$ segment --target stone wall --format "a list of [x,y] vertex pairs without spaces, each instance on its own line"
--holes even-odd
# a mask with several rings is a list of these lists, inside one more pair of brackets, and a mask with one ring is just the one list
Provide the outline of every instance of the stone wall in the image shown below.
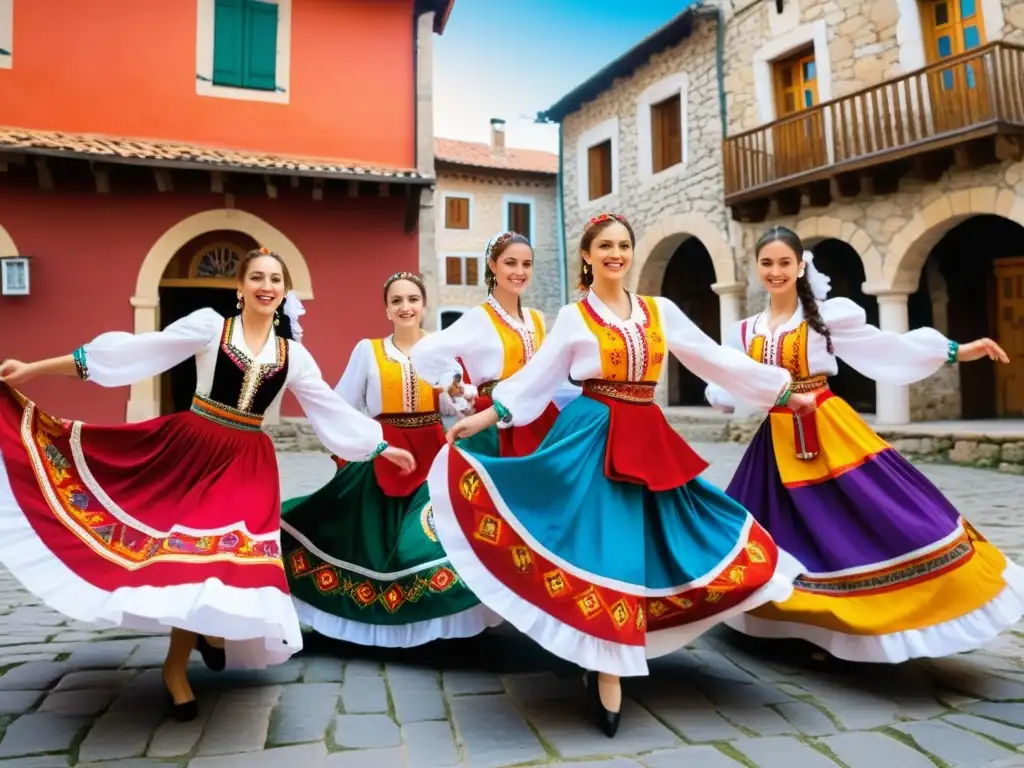
[[[682,212],[699,215],[726,237],[728,222],[724,201],[721,155],[722,133],[715,59],[715,20],[697,20],[692,36],[676,46],[656,55],[630,77],[618,80],[613,87],[566,118],[563,126],[565,218],[569,282],[574,286],[579,267],[578,244],[583,224],[597,213],[608,210],[625,213],[640,238],[663,217]],[[688,76],[685,99],[686,143],[683,166],[643,180],[638,171],[640,144],[637,125],[638,99],[647,88],[680,72]],[[612,196],[581,206],[577,190],[581,181],[578,177],[579,139],[584,132],[612,118],[618,118],[618,188]]]
[[[478,253],[482,256],[489,238],[503,230],[504,223],[503,197],[508,195],[534,198],[534,232],[532,236],[535,256],[533,281],[524,295],[524,303],[542,311],[550,325],[562,305],[561,278],[558,261],[557,224],[557,189],[555,176],[544,182],[531,178],[520,178],[467,170],[457,175],[446,171],[438,171],[438,182],[434,197],[436,228],[435,250],[437,263],[434,268],[438,270],[438,288],[434,301],[435,307],[471,307],[486,300],[486,289],[483,283],[483,263],[481,259],[480,286],[444,286],[444,258],[446,253]],[[472,195],[471,230],[445,230],[443,197],[445,193]]]

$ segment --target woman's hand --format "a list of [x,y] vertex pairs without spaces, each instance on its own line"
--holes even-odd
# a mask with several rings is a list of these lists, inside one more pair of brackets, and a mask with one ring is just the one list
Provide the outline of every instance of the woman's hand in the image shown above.
[[1003,363],[1009,363],[1009,357],[1001,347],[994,340],[987,338],[984,338],[965,344],[959,346],[957,359],[961,362],[971,362],[987,357],[992,360]]
[[498,416],[495,408],[491,407],[481,412],[461,419],[451,427],[446,436],[449,445],[453,445],[456,440],[465,439],[472,436],[493,425],[497,424]]
[[8,359],[0,363],[0,380],[14,388],[26,383],[37,376],[38,372],[33,363],[25,363],[21,361],[13,359]]
[[812,394],[792,393],[785,405],[799,415],[810,413],[816,410],[816,397]]
[[413,472],[416,468],[417,464],[415,459],[411,453],[404,449],[389,446],[380,455],[400,468],[402,475],[407,475]]

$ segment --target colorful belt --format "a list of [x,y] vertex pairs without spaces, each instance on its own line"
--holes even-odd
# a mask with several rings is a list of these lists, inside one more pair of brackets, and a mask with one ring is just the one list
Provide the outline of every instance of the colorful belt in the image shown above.
[[264,419],[263,415],[239,410],[196,394],[192,400],[190,410],[197,415],[224,426],[247,431],[260,431]]
[[499,380],[486,382],[478,386],[477,390],[478,392],[478,396],[486,397],[490,397],[494,388],[501,381]]
[[597,379],[588,379],[581,384],[585,394],[597,395],[624,402],[642,404],[649,404],[654,403],[656,382],[622,382]]
[[821,389],[828,387],[828,377],[824,375],[818,375],[805,378],[794,378],[791,382],[791,391],[794,393],[806,393]]
[[376,420],[383,424],[387,424],[402,429],[409,429],[429,426],[442,423],[440,413],[436,411],[431,412],[424,412],[393,414],[381,414],[376,417]]

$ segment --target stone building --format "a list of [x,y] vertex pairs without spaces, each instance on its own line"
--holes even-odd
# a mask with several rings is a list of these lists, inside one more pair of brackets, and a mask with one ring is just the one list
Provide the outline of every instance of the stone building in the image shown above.
[[467,309],[486,300],[483,253],[492,235],[511,229],[526,235],[534,246],[535,263],[533,280],[524,297],[525,303],[542,311],[551,323],[565,300],[564,262],[559,247],[557,216],[558,156],[549,152],[505,147],[504,120],[494,119],[491,123],[491,142],[487,144],[440,138],[436,140],[435,156],[436,188],[434,195],[435,218],[436,287],[432,288],[432,314],[425,327],[441,329],[452,323]]
[[[573,244],[581,223],[598,209],[615,208],[632,217],[639,239],[632,279],[639,289],[673,297],[707,332],[717,336],[727,323],[763,307],[763,296],[752,270],[753,244],[766,227],[780,223],[796,229],[833,281],[833,295],[845,295],[863,304],[871,321],[894,332],[930,324],[961,340],[996,336],[1017,360],[1008,367],[981,363],[948,369],[912,388],[875,384],[844,367],[833,387],[884,425],[919,420],[1024,416],[1024,78],[1024,6],[1011,0],[756,0],[713,7],[693,5],[544,113],[561,124],[565,158],[565,214],[571,271],[578,261]],[[676,367],[669,370],[668,403],[700,404],[700,385]]]

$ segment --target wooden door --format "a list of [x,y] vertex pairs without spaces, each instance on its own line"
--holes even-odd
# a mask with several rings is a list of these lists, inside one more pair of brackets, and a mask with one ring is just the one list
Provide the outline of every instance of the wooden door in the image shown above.
[[996,383],[997,387],[996,404],[997,415],[1001,417],[1024,417],[1024,258],[995,260],[997,318],[996,323],[997,339],[1010,357],[1010,364],[996,364]]
[[809,111],[806,116],[798,116],[819,104],[815,56],[812,48],[774,63],[776,110],[779,120],[772,130],[772,153],[774,161],[774,178],[779,179],[814,169],[826,163],[825,129],[822,112],[818,110]]
[[[984,67],[986,58],[979,56],[973,60],[931,72],[928,78],[932,115],[937,133],[957,130],[991,117],[991,107]],[[986,43],[980,0],[923,0],[921,8],[926,49],[929,64],[966,53]]]

